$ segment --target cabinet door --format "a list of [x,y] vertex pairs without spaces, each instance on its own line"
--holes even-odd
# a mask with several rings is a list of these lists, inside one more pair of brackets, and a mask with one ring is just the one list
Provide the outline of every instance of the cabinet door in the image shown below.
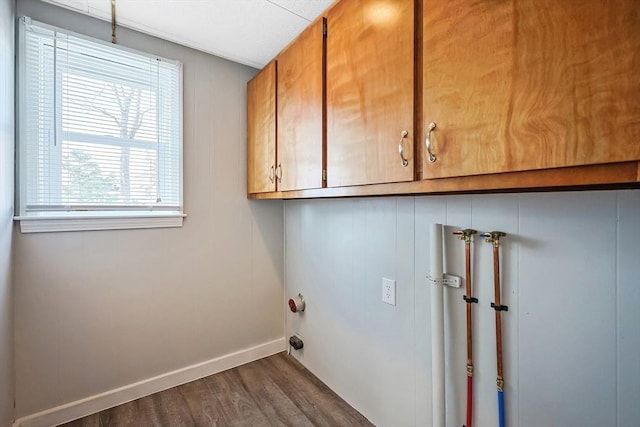
[[468,0],[425,0],[423,11],[423,121],[426,138],[428,122],[436,122],[431,139],[436,161],[430,164],[425,153],[423,178],[436,178],[628,161],[640,159],[640,60],[640,17],[636,0],[594,1],[520,0],[497,0],[481,2]]
[[277,115],[277,127],[278,190],[282,191],[318,188],[322,188],[323,150],[324,135],[323,130],[323,69],[324,39],[323,22],[321,18],[308,28],[284,51],[278,56]]
[[269,64],[254,77],[247,85],[247,190],[248,194],[255,193],[272,192],[276,190],[275,179],[276,133],[276,65],[275,61]]
[[[409,181],[414,180],[414,136],[413,132],[414,88],[414,0],[349,0],[336,3],[328,12],[327,59],[326,83],[327,87],[327,182],[329,187],[390,182]],[[399,152],[400,146],[407,161],[403,163]]]

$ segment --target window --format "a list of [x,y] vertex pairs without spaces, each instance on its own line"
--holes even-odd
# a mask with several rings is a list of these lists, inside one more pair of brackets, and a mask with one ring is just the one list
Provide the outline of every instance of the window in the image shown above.
[[182,68],[180,63],[143,54],[104,42],[92,40],[24,18],[20,25],[19,74],[19,113],[18,168],[19,218],[23,232],[173,226],[182,225],[182,111],[181,84]]

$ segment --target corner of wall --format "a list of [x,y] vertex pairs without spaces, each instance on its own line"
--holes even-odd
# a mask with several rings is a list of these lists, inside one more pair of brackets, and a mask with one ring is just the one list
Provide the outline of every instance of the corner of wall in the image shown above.
[[14,182],[14,162],[15,108],[14,67],[15,45],[14,24],[16,13],[16,0],[0,0],[0,7],[0,83],[0,246],[0,367],[0,425],[5,426],[11,425],[14,421],[15,383],[14,354],[14,320],[13,281],[12,266]]

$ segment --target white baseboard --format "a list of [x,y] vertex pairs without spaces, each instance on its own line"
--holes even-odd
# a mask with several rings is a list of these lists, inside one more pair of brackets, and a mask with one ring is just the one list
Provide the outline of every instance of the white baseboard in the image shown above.
[[215,374],[286,350],[287,346],[285,337],[279,339],[213,359],[115,389],[30,415],[17,419],[13,427],[49,427],[61,424],[164,390]]

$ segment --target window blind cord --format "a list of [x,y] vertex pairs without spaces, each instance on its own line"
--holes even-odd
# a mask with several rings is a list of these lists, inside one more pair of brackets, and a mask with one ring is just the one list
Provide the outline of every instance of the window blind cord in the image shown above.
[[116,0],[111,0],[111,16],[112,36],[112,43],[116,45],[116,5],[115,7]]
[[[53,72],[54,76],[53,93],[53,120],[55,121],[57,114],[57,87],[58,89],[57,80],[58,75],[57,70],[57,60],[58,48],[57,44],[58,42],[57,37],[53,37]],[[57,148],[57,126],[53,126],[53,146]]]
[[[157,155],[157,163],[159,164],[163,159],[160,144],[160,137],[161,121],[163,116],[160,110],[160,105],[165,105],[161,103],[160,67],[160,59],[156,58],[156,106],[156,133]],[[160,175],[160,167],[156,167],[156,172],[157,186],[156,203],[161,203],[162,201],[161,195],[163,190],[163,182]]]

